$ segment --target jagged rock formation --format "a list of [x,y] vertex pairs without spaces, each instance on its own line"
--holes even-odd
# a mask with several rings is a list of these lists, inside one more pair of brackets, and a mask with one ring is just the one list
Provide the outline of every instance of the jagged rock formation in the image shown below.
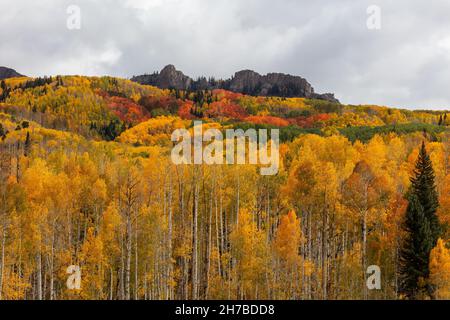
[[0,66],[0,80],[6,79],[9,78],[18,77],[22,77],[24,76],[20,74],[13,69],[12,69],[5,67]]
[[233,91],[264,96],[277,96],[277,95],[289,97],[295,96],[310,97],[314,92],[312,87],[304,78],[277,73],[271,73],[265,76],[263,76],[251,70],[238,71],[230,81],[230,90]]
[[185,75],[180,71],[176,70],[175,66],[171,65],[168,65],[162,69],[161,72],[148,75],[143,75],[134,77],[130,80],[143,84],[147,84],[155,86],[166,89],[170,88],[182,90],[186,90],[190,88],[192,81],[192,79]]
[[237,72],[231,79],[224,80],[208,79],[204,77],[194,80],[179,71],[173,65],[169,65],[160,70],[162,72],[132,77],[131,80],[142,84],[153,85],[165,89],[191,90],[220,89],[225,89],[235,92],[258,96],[302,97],[326,100],[332,102],[339,103],[332,93],[321,94],[317,94],[307,80],[302,77],[279,73],[270,73],[265,76],[251,70],[245,70]]

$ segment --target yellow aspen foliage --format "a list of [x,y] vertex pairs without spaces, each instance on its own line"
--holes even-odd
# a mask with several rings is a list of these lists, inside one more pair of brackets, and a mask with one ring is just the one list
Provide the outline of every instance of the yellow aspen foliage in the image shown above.
[[82,246],[80,254],[81,274],[82,276],[80,297],[84,299],[100,299],[105,298],[103,295],[103,288],[105,269],[105,260],[103,252],[103,243],[100,237],[94,235],[94,228],[89,228],[87,232],[87,236]]
[[4,285],[2,289],[2,299],[9,300],[21,300],[24,298],[26,290],[32,286],[20,275],[16,272],[11,271],[4,274],[4,278],[3,279]]
[[[400,298],[399,255],[405,231],[401,225],[408,207],[407,194],[421,143],[425,139],[433,164],[439,201],[438,214],[445,233],[431,254],[430,277],[422,282],[435,284],[437,299],[449,299],[449,251],[445,246],[450,237],[450,174],[450,136],[439,112],[408,111],[376,106],[341,105],[301,98],[257,97],[220,90],[197,92],[164,90],[113,77],[62,76],[39,80],[30,78],[6,80],[8,95],[0,106],[0,299],[149,299],[391,299]],[[251,121],[260,121],[258,128],[280,128],[280,170],[276,176],[260,176],[258,165],[174,165],[170,156],[174,143],[170,140],[174,130],[184,128],[193,134],[193,119],[203,119],[203,132],[210,128],[222,130],[254,128]],[[366,271],[369,265],[378,265],[382,271],[381,290],[367,292]],[[81,291],[67,286],[69,265],[81,268]]]
[[435,293],[437,299],[441,299],[450,300],[450,250],[446,248],[444,241],[441,239],[439,239],[436,247],[431,251],[430,258],[430,281],[435,287],[436,292]]
[[[440,206],[438,210],[438,215],[441,222],[441,223],[450,225],[450,174],[448,174],[445,178],[442,184],[442,187],[439,200],[440,204]],[[447,231],[447,233],[445,236],[445,240],[450,240],[450,235]]]
[[257,298],[255,295],[255,290],[257,286],[263,287],[264,282],[266,278],[268,251],[266,240],[264,233],[258,229],[249,211],[245,210],[241,210],[238,225],[236,225],[230,236],[232,248],[232,255],[236,262],[234,272],[241,285],[239,287],[239,296],[246,299]]
[[301,234],[300,225],[296,215],[294,211],[290,211],[289,213],[281,218],[281,222],[278,228],[274,242],[274,249],[278,257],[279,257],[289,265],[297,264],[299,259],[299,249],[301,238]]
[[277,272],[275,273],[274,286],[278,293],[277,298],[287,299],[289,297],[295,297],[300,294],[299,290],[301,283],[300,274],[304,275],[308,274],[307,267],[304,263],[301,269],[300,266],[301,258],[299,254],[300,245],[302,240],[301,235],[300,223],[294,211],[290,211],[288,214],[281,217],[281,221],[276,233],[273,245],[275,256],[275,263]]

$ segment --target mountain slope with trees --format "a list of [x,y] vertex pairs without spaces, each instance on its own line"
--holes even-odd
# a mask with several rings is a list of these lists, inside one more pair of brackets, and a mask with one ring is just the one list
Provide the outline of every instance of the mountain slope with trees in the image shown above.
[[[37,78],[10,78],[0,82],[0,299],[315,299],[449,299],[450,185],[450,151],[448,121],[444,111],[413,111],[377,106],[344,105],[318,99],[253,96],[220,89],[196,90],[163,89],[111,77],[58,76]],[[178,128],[192,129],[193,120],[203,120],[205,128],[281,128],[280,171],[277,176],[260,176],[258,165],[174,165],[171,161],[171,133]],[[76,264],[82,269],[81,290],[68,290],[66,269]],[[366,267],[377,264],[381,270],[381,290],[368,290]]]

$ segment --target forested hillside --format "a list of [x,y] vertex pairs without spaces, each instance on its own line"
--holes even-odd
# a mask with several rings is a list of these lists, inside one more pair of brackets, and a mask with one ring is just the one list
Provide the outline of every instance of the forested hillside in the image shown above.
[[[427,298],[450,299],[450,180],[449,120],[446,112],[405,110],[379,106],[344,105],[323,100],[250,96],[223,90],[190,91],[161,89],[111,77],[58,76],[41,78],[10,78],[0,82],[0,299],[370,299]],[[174,165],[170,159],[172,131],[178,128],[191,128],[195,119],[203,120],[205,126],[219,128],[281,128],[280,173],[274,176],[261,176],[257,165]],[[411,177],[420,177],[420,158],[427,169],[426,155],[431,160],[434,179],[426,179],[439,204],[430,214],[437,214],[441,227],[438,238],[426,252],[426,268],[414,280],[417,287],[412,296],[404,287],[404,244],[411,229],[404,229],[406,217],[413,217],[417,210],[411,204]],[[81,290],[68,290],[66,268],[71,265],[82,266]],[[381,268],[381,290],[367,290],[366,271],[371,264]]]

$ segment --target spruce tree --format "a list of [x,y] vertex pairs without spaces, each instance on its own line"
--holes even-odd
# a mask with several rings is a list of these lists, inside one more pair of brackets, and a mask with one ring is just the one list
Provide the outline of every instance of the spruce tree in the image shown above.
[[434,172],[430,158],[423,142],[419,155],[411,182],[412,184],[408,196],[409,203],[407,209],[403,227],[406,234],[400,254],[400,292],[410,299],[415,299],[420,297],[424,292],[433,298],[433,288],[428,284],[429,270],[429,256],[432,249],[436,246],[441,230],[439,221],[436,212],[439,205],[435,182],[435,177]]

